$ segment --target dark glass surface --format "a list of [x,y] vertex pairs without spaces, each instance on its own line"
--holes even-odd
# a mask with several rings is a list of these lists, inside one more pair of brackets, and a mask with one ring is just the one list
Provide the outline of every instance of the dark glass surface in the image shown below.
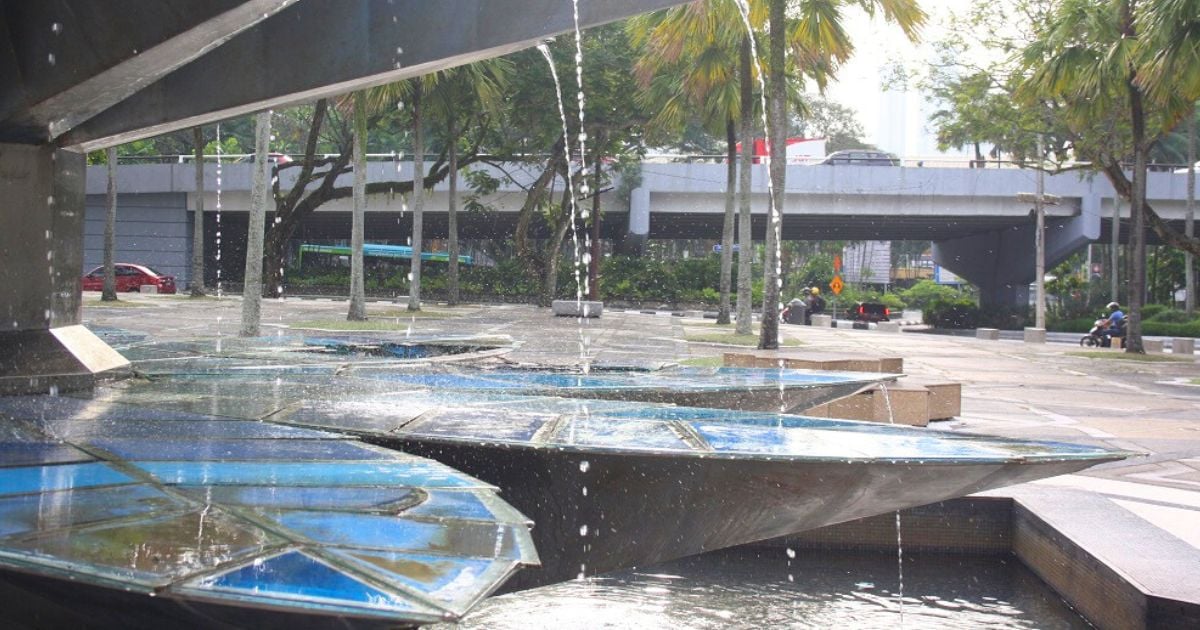
[[456,491],[436,490],[428,493],[424,501],[403,512],[406,517],[425,517],[443,519],[472,520],[491,521],[496,520],[496,515],[474,493],[466,491]]
[[401,432],[405,434],[439,437],[470,438],[484,440],[529,442],[537,431],[557,416],[552,415],[519,413],[510,409],[505,411],[496,411],[481,409],[455,409],[424,416],[403,428]]
[[65,444],[29,442],[0,442],[0,467],[15,466],[22,466],[90,461],[94,458],[79,450]]

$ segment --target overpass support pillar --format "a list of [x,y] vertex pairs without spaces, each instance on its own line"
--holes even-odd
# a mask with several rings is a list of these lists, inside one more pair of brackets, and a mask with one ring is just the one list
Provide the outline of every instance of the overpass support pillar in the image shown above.
[[0,302],[0,395],[89,388],[99,373],[127,369],[130,363],[81,325],[81,283],[83,241],[85,160],[82,154],[50,147],[21,144],[0,144],[0,224],[0,286],[5,294]]
[[650,189],[643,187],[637,187],[630,192],[628,223],[621,249],[624,253],[634,255],[643,253],[648,239],[650,228]]
[[[1029,304],[1030,284],[1035,281],[1036,269],[1035,227],[1032,222],[1017,226],[934,243],[933,250],[935,262],[979,287],[982,307],[1025,307]],[[1084,245],[1100,237],[1100,196],[1094,195],[1080,199],[1080,212],[1077,216],[1046,221],[1046,269],[1052,269]]]

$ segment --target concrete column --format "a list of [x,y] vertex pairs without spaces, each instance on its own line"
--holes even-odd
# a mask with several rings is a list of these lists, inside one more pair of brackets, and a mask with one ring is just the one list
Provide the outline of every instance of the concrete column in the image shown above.
[[629,211],[627,232],[625,236],[623,249],[629,252],[639,252],[643,250],[650,231],[650,189],[643,187],[639,187],[632,190],[630,194]]
[[90,385],[96,372],[129,366],[127,361],[80,325],[81,318],[81,290],[85,160],[83,154],[42,146],[0,143],[0,251],[0,342],[0,394],[47,390],[54,386],[68,389]]

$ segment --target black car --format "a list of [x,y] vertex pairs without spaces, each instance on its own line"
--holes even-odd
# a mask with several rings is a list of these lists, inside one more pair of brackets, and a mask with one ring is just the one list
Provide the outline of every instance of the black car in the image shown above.
[[901,166],[900,161],[896,156],[882,151],[862,150],[843,150],[832,153],[823,159],[819,164],[833,165],[884,166]]
[[873,322],[890,321],[890,309],[882,303],[860,302],[854,308],[852,313],[853,317],[856,321],[867,322]]

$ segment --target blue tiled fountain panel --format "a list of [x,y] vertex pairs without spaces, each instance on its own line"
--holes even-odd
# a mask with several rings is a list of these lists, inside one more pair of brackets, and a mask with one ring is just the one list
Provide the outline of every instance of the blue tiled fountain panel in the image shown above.
[[[497,497],[494,488],[436,462],[362,444],[339,434],[232,419],[162,413],[104,402],[44,397],[0,398],[0,424],[8,427],[0,444],[0,565],[62,576],[81,582],[237,605],[291,608],[298,612],[389,620],[403,625],[458,617],[522,565],[537,563],[525,518]],[[212,429],[211,438],[195,428]]]

